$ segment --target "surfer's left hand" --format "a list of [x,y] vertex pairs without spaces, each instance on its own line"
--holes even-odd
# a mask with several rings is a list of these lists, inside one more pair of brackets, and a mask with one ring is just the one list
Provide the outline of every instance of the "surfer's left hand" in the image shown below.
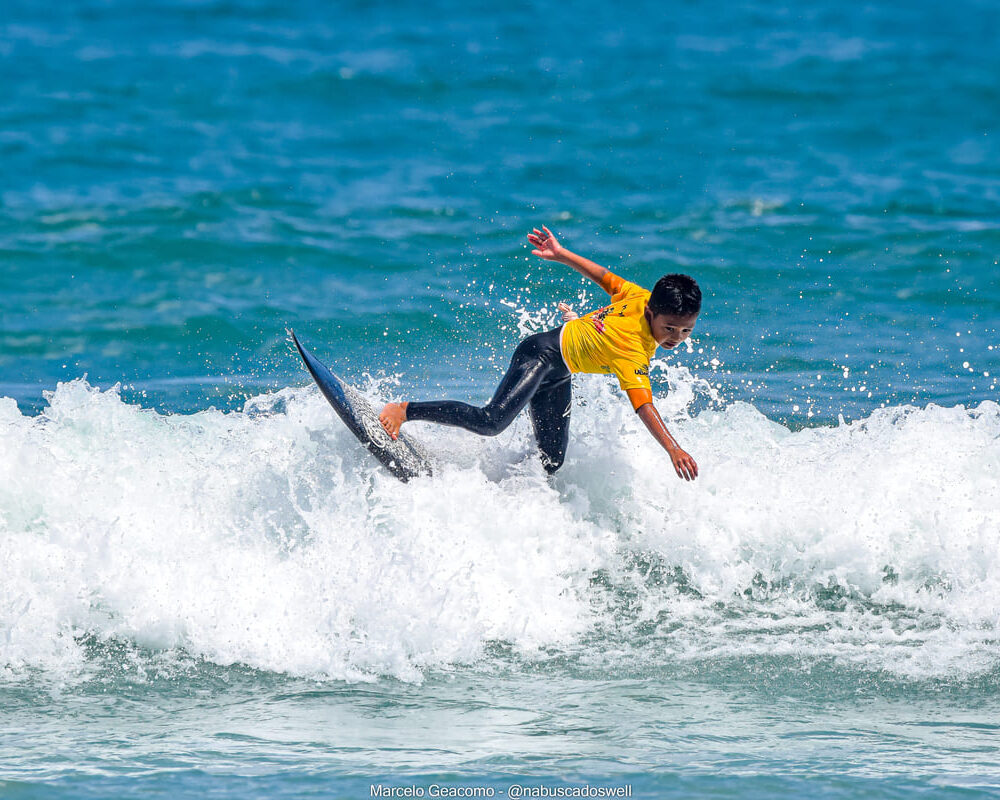
[[697,465],[693,458],[686,452],[678,448],[669,454],[678,477],[690,481],[695,479],[698,475],[698,470]]

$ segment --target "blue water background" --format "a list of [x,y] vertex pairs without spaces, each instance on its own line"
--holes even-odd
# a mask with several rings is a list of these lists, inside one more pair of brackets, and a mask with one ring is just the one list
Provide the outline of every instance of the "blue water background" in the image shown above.
[[[288,324],[330,347],[345,372],[384,369],[479,395],[491,386],[518,337],[502,298],[549,305],[579,294],[578,276],[526,257],[522,237],[532,225],[548,223],[570,246],[646,285],[668,270],[695,274],[707,296],[697,339],[715,346],[725,391],[782,418],[857,416],[884,402],[967,403],[997,396],[989,371],[998,307],[998,97],[997,10],[992,3],[881,3],[848,9],[820,2],[785,9],[766,4],[639,5],[626,14],[612,4],[504,6],[392,4],[73,3],[53,22],[34,4],[13,2],[4,11],[2,151],[3,340],[0,346],[3,393],[37,411],[44,388],[83,374],[99,386],[123,382],[161,409],[195,410],[210,402],[233,406],[252,392],[286,385],[299,373],[283,339]],[[499,354],[495,364],[482,368],[482,349]],[[840,380],[845,364],[859,380]]]
[[[523,240],[530,227],[546,223],[572,248],[647,286],[664,272],[687,271],[703,285],[706,299],[692,350],[668,358],[713,382],[727,402],[742,400],[792,429],[863,418],[881,406],[974,405],[997,398],[1000,298],[1000,6],[988,1],[847,3],[817,0],[783,6],[765,2],[581,3],[143,2],[80,0],[59,6],[7,0],[0,9],[0,391],[28,415],[41,413],[57,383],[82,377],[103,390],[121,383],[124,401],[167,413],[241,409],[247,397],[309,382],[285,340],[290,325],[346,376],[400,375],[400,391],[485,400],[518,339],[517,308],[537,312],[568,299],[583,311],[600,301],[571,271],[530,257]],[[913,680],[821,662],[805,669],[790,656],[728,660],[716,669],[589,665],[586,656],[523,661],[499,648],[476,666],[426,672],[422,683],[315,681],[185,656],[164,666],[136,643],[88,641],[88,660],[75,678],[22,675],[0,689],[0,795],[13,797],[204,796],[367,796],[372,781],[506,785],[516,777],[634,784],[636,796],[659,797],[968,797],[993,795],[1000,784],[996,664],[977,675]],[[591,644],[594,653],[630,645],[610,635]]]

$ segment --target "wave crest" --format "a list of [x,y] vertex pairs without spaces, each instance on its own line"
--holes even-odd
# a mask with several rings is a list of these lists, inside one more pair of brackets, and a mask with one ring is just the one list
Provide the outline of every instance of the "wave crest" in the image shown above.
[[[998,613],[1000,406],[885,408],[856,423],[789,431],[746,404],[723,404],[685,369],[664,366],[672,392],[657,404],[677,437],[699,460],[701,478],[682,483],[611,383],[591,375],[576,378],[572,441],[566,464],[550,481],[534,455],[529,424],[522,418],[495,440],[415,422],[411,433],[434,447],[443,465],[436,476],[401,485],[378,468],[313,389],[289,389],[251,399],[240,412],[164,415],[122,402],[117,390],[101,391],[80,380],[58,385],[42,415],[24,417],[9,398],[0,402],[0,660],[10,680],[32,667],[71,675],[85,668],[92,641],[124,640],[154,652],[177,650],[220,664],[240,663],[273,671],[359,681],[383,675],[418,681],[426,669],[487,659],[498,641],[528,659],[553,650],[599,660],[629,652],[640,669],[684,661],[788,652],[801,659],[829,658],[909,676],[964,674],[994,668]],[[371,395],[391,386],[372,384]]]

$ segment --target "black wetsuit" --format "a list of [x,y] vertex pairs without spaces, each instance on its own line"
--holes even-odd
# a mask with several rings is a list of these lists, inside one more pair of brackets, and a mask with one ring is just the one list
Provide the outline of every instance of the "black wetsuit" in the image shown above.
[[522,341],[515,350],[509,367],[490,402],[482,408],[455,401],[425,402],[409,402],[406,412],[407,420],[421,420],[461,427],[481,435],[494,436],[506,429],[522,409],[527,405],[544,467],[549,474],[555,472],[563,463],[567,447],[571,406],[571,375],[563,359],[560,346],[560,327],[552,330],[531,335]]

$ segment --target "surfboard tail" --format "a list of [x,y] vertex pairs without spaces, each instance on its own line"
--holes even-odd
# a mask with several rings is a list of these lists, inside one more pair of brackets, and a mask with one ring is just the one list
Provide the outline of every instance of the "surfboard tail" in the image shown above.
[[391,473],[404,482],[414,477],[432,474],[432,467],[426,454],[408,437],[400,434],[397,440],[392,440],[382,427],[376,412],[359,392],[344,382],[302,345],[293,330],[287,329],[308,371],[336,413],[355,436]]

